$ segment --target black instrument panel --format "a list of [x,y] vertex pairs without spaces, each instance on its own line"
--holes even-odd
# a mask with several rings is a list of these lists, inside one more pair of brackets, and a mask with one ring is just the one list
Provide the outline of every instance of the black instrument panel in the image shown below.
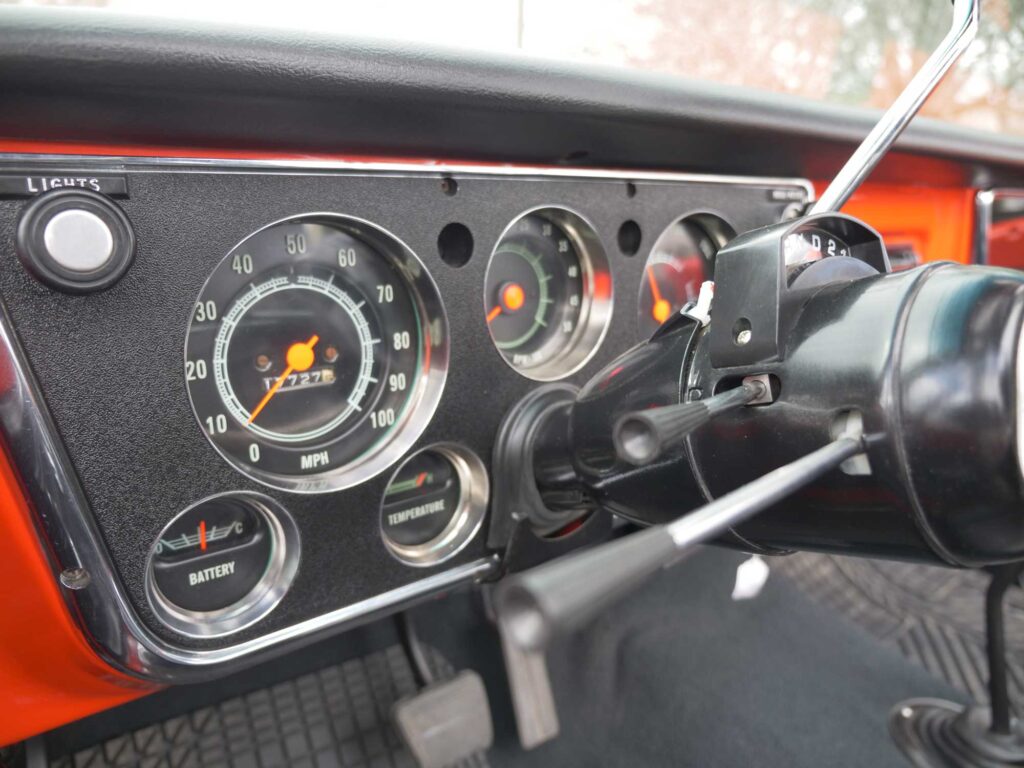
[[[311,166],[259,163],[92,159],[36,159],[8,157],[0,160],[0,173],[27,177],[124,179],[126,192],[113,198],[134,228],[136,247],[132,265],[114,285],[99,292],[71,295],[41,284],[15,258],[16,221],[29,200],[15,195],[0,199],[0,230],[7,267],[0,274],[0,291],[130,603],[150,632],[177,647],[199,649],[231,646],[343,608],[358,605],[431,576],[496,555],[486,548],[488,519],[444,559],[404,560],[382,538],[381,505],[390,483],[414,483],[427,471],[395,476],[402,461],[428,446],[445,445],[445,455],[490,470],[492,442],[504,413],[537,383],[504,360],[488,329],[487,266],[509,226],[529,211],[559,209],[587,224],[605,254],[609,310],[602,333],[568,376],[544,375],[578,385],[642,338],[637,324],[648,254],[661,233],[688,215],[713,216],[738,232],[775,222],[809,193],[805,182],[789,180],[557,172],[501,169]],[[448,326],[447,373],[433,415],[384,469],[350,487],[315,494],[276,489],[235,469],[214,449],[189,401],[183,348],[203,286],[229,253],[252,234],[274,223],[316,215],[367,222],[411,251],[436,286]],[[287,511],[301,542],[301,559],[288,589],[268,614],[218,637],[192,636],[172,628],[155,613],[146,583],[150,551],[173,519],[202,500],[227,493],[254,494]],[[456,222],[471,234],[472,254],[449,255],[441,230]],[[254,347],[245,364],[261,365],[260,351]],[[264,377],[269,391],[281,362]],[[308,369],[326,371],[328,365],[318,358]],[[375,276],[366,286],[371,298],[378,287]],[[514,291],[503,306],[508,313],[514,306]],[[451,471],[435,461],[439,477]],[[191,520],[179,535],[189,540]],[[284,395],[298,403],[303,391]]]

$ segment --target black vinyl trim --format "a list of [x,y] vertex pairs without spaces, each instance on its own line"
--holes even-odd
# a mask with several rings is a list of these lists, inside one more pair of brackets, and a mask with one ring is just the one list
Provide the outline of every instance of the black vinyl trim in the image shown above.
[[[124,17],[87,10],[0,9],[0,137],[28,139],[337,152],[734,173],[830,177],[878,117],[874,112],[666,76],[507,55],[469,53],[435,47],[272,30]],[[922,178],[983,186],[1024,181],[1024,140],[970,130],[925,119],[916,121],[897,145],[902,152],[887,159],[874,178]],[[929,156],[937,165],[906,157],[906,153]]]

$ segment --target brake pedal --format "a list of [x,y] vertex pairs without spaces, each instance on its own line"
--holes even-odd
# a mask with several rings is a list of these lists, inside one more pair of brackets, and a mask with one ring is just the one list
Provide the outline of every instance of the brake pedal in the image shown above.
[[431,684],[415,695],[396,702],[393,711],[393,720],[400,735],[420,768],[443,768],[467,760],[489,748],[493,742],[493,726],[487,694],[480,676],[471,670],[466,670],[445,681]]

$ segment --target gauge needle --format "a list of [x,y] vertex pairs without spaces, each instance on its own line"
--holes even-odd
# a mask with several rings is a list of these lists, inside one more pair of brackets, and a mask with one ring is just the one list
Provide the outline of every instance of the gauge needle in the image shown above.
[[203,552],[207,549],[206,526],[205,520],[201,520],[199,526],[200,548]]
[[502,288],[500,298],[500,303],[493,308],[487,315],[487,323],[493,321],[505,308],[510,312],[515,312],[522,308],[525,302],[525,292],[522,286],[515,282],[507,284]]
[[259,403],[250,414],[247,424],[251,424],[265,407],[290,375],[294,372],[302,372],[308,370],[313,364],[315,360],[313,349],[319,339],[319,335],[314,335],[306,342],[298,342],[290,346],[286,355],[287,367],[274,383]]
[[648,267],[646,271],[654,302],[652,309],[652,315],[655,321],[662,323],[667,319],[671,312],[671,304],[661,296],[660,289],[654,276],[652,267]]

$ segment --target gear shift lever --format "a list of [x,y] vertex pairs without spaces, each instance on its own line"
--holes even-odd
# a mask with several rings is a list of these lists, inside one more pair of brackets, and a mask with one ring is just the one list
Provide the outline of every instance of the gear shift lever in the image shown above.
[[992,578],[986,593],[986,646],[989,671],[989,689],[990,707],[976,706],[964,708],[953,702],[930,699],[913,699],[897,705],[890,716],[890,729],[897,745],[914,764],[923,768],[943,768],[951,764],[968,768],[991,768],[1024,764],[1024,725],[1013,715],[1008,689],[1003,604],[1008,589],[1019,582],[1024,566],[1024,561],[992,567]]

